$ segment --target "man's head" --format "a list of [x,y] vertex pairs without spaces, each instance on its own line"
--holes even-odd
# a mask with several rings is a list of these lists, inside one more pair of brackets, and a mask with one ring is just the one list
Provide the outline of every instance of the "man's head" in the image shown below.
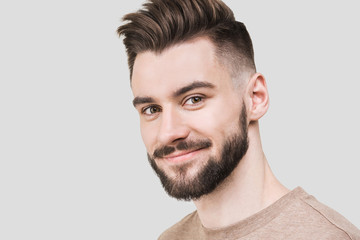
[[[118,29],[119,34],[125,36],[124,41],[128,53],[134,99],[133,103],[140,115],[141,131],[150,163],[160,178],[166,191],[172,196],[182,200],[197,199],[211,192],[229,176],[246,153],[248,148],[248,127],[250,122],[261,117],[263,110],[253,110],[259,100],[252,103],[245,95],[267,100],[267,93],[264,94],[263,76],[255,74],[255,68],[251,40],[243,24],[235,21],[232,11],[222,2],[213,0],[154,0],[145,4],[145,9],[124,17],[128,22]],[[252,92],[256,88],[261,90],[259,95]],[[246,82],[247,86],[243,86],[242,82]]]
[[222,1],[216,0],[151,0],[143,4],[144,8],[136,12],[125,15],[123,19],[126,23],[118,28],[118,34],[124,36],[124,43],[126,47],[130,72],[130,78],[132,78],[134,62],[138,54],[148,51],[159,53],[172,46],[200,37],[207,37],[215,46],[216,56],[223,65],[229,68],[231,75],[234,80],[238,79],[242,71],[251,69],[255,72],[254,54],[251,39],[244,24],[235,20],[233,13]]

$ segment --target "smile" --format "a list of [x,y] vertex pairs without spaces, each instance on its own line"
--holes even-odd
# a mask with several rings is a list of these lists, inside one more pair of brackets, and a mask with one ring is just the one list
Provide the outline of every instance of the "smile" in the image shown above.
[[201,152],[204,148],[200,148],[202,149],[190,150],[192,151],[179,152],[175,152],[163,158],[169,162],[174,163],[180,163],[191,160],[192,159]]

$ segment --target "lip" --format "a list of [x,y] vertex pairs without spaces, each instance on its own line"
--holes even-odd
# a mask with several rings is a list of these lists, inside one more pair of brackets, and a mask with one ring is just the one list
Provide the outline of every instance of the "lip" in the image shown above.
[[187,161],[193,159],[193,157],[200,153],[200,151],[204,149],[205,148],[200,148],[202,149],[190,150],[192,151],[179,152],[175,152],[163,158],[172,163],[178,163]]

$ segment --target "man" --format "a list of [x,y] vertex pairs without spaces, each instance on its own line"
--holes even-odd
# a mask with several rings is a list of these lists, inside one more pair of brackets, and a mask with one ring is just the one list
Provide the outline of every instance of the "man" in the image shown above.
[[143,9],[125,16],[126,23],[118,28],[119,36],[124,36],[124,43],[127,49],[131,83],[134,98],[133,103],[140,116],[141,132],[148,154],[149,162],[159,177],[165,190],[170,196],[184,200],[194,200],[197,210],[163,233],[159,239],[315,239],[360,239],[360,231],[340,215],[322,204],[299,187],[291,191],[284,187],[274,176],[268,164],[261,145],[258,121],[268,110],[269,98],[264,76],[256,71],[252,42],[244,24],[236,21],[231,10],[222,1],[212,0],[153,0],[145,3]]

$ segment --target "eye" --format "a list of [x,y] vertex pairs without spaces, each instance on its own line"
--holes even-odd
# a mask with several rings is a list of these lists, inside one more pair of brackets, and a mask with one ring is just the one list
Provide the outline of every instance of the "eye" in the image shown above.
[[161,108],[157,106],[151,106],[144,108],[142,111],[143,114],[147,115],[151,115],[156,114],[156,113],[161,112]]
[[192,105],[197,104],[203,101],[203,97],[199,96],[193,96],[186,100],[184,104],[187,105]]

